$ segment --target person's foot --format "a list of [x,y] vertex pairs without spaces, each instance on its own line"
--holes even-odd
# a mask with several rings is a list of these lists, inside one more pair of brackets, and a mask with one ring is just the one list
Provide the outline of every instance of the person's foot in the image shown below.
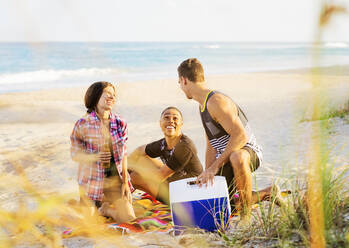
[[98,208],[98,212],[101,216],[108,217],[109,217],[108,215],[109,203],[105,202],[100,206],[102,207]]
[[266,191],[267,192],[261,201],[270,201],[280,207],[285,205],[285,202],[282,197],[280,188],[275,184],[273,184],[273,185],[267,188]]

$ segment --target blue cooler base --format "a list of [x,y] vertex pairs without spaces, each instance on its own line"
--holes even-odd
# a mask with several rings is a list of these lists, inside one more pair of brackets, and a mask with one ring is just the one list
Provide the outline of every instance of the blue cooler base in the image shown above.
[[198,227],[210,231],[214,231],[218,228],[224,226],[228,223],[230,213],[229,202],[226,196],[220,198],[216,198],[200,200],[183,202],[177,202],[171,204],[172,208],[173,222],[175,226]]

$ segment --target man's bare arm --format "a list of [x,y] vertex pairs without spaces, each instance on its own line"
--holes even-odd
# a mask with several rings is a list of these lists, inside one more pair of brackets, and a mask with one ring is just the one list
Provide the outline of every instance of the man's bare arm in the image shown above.
[[213,119],[219,123],[230,136],[230,138],[224,151],[219,158],[212,163],[211,166],[214,165],[218,169],[226,163],[229,159],[230,154],[234,151],[241,149],[247,142],[248,138],[242,123],[238,115],[238,111],[236,105],[227,97],[221,94],[215,94],[210,100],[207,105],[208,110]]
[[206,146],[205,163],[205,168],[207,168],[215,161],[216,157],[216,151],[209,142],[207,135],[206,137]]

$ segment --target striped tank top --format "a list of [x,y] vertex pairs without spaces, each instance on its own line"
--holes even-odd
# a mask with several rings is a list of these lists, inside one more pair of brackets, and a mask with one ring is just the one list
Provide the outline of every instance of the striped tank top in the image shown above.
[[[230,136],[219,123],[214,120],[209,113],[207,109],[207,102],[211,96],[215,94],[215,91],[210,91],[207,96],[204,103],[203,109],[200,110],[200,114],[201,118],[206,134],[211,145],[216,151],[216,158],[218,158],[224,151],[226,147],[229,140]],[[255,151],[259,159],[261,165],[263,158],[262,152],[262,148],[258,145],[255,137],[249,125],[248,120],[246,116],[240,107],[234,102],[238,110],[238,115],[243,125],[245,130],[248,137],[248,142],[244,145],[248,147]]]

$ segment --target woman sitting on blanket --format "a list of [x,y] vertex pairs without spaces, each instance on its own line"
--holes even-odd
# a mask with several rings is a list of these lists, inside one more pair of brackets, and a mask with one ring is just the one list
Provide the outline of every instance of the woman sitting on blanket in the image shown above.
[[77,121],[71,135],[71,155],[73,160],[79,163],[78,174],[78,180],[80,192],[80,203],[87,205],[90,201],[99,209],[103,202],[103,209],[109,211],[116,222],[125,222],[134,219],[135,215],[132,206],[132,202],[131,191],[132,187],[127,170],[126,142],[128,138],[126,122],[110,111],[115,103],[116,88],[110,82],[96,82],[89,87],[85,95],[85,105],[87,109],[87,113]]
[[[183,122],[182,113],[175,107],[168,107],[161,113],[160,120],[160,125],[164,138],[139,147],[129,156],[129,161],[131,172],[130,174],[132,183],[135,187],[144,191],[155,197],[163,203],[169,204],[169,182],[185,178],[198,176],[202,171],[202,166],[197,155],[197,151],[193,142],[186,135],[182,134],[181,129]],[[161,161],[156,159],[160,157]]]

